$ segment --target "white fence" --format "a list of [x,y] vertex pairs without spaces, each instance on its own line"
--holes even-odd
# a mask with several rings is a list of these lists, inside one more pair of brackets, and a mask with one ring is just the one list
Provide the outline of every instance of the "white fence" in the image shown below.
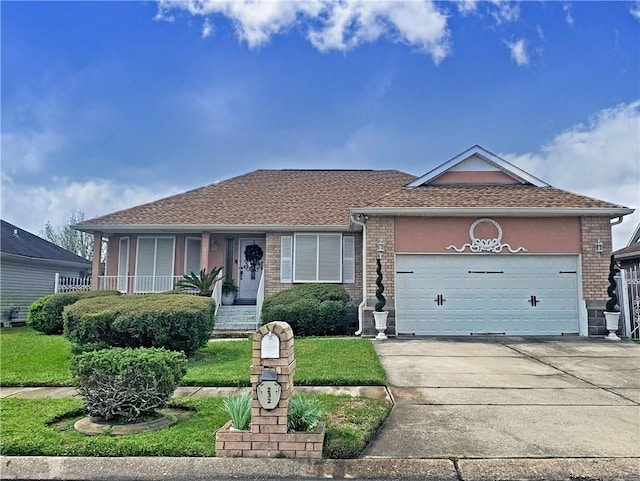
[[58,273],[56,273],[55,276],[54,292],[58,293],[74,291],[87,291],[91,290],[91,277],[72,277],[62,276]]
[[629,334],[632,339],[640,339],[640,267],[634,266],[620,271],[619,303],[623,316],[625,327],[625,331]]

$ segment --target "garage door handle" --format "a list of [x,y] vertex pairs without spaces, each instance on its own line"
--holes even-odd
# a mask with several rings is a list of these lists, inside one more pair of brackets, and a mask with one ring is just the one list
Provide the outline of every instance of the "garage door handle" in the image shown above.
[[529,298],[531,299],[528,301],[531,305],[532,307],[536,307],[539,302],[540,302],[535,295],[533,295]]
[[398,271],[395,273],[400,274],[412,274],[415,272],[413,271]]
[[438,294],[438,296],[434,300],[437,304],[439,306],[443,305],[446,300],[443,296],[442,294]]

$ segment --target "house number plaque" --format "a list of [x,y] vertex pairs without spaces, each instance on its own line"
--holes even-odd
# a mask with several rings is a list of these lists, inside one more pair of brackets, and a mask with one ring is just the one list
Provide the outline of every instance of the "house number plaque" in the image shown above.
[[261,407],[266,410],[271,410],[277,407],[281,397],[281,385],[277,381],[277,375],[275,371],[276,370],[266,369],[262,372],[261,381],[257,386],[256,391],[258,400]]

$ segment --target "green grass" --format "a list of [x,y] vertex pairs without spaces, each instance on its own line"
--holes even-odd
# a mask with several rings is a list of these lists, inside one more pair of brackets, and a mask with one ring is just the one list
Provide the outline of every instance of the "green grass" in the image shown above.
[[[0,400],[0,455],[98,456],[215,456],[215,442],[214,433],[229,419],[223,409],[222,398],[193,397],[176,399],[173,404],[195,410],[192,415],[181,420],[175,425],[161,430],[127,436],[111,436],[107,434],[89,437],[76,432],[73,428],[73,422],[84,416],[81,400],[72,398],[58,399],[47,398],[37,399],[8,398]],[[325,407],[326,438],[325,443],[325,457],[353,457],[358,456],[386,417],[391,407],[389,403],[381,400],[322,395],[318,397]]]
[[71,343],[61,335],[47,336],[27,327],[17,327],[15,328],[2,328],[0,332],[0,385],[5,386],[21,386],[25,385],[44,386],[60,386],[71,385],[71,377],[69,366],[71,355]]
[[[299,385],[382,385],[386,383],[385,373],[369,340],[358,338],[297,338],[295,342],[296,373],[295,383]],[[0,386],[58,386],[71,385],[71,374],[69,368],[71,345],[63,336],[46,336],[28,328],[3,329],[0,338],[1,365],[0,376]],[[187,373],[181,384],[199,386],[248,386],[251,360],[251,340],[211,342],[189,359]]]

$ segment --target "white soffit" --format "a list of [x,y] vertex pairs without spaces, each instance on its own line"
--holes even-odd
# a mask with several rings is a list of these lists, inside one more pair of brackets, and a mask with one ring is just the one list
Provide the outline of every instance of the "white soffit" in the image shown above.
[[502,171],[524,184],[530,184],[540,187],[546,187],[550,185],[479,146],[475,145],[466,151],[444,163],[407,185],[408,188],[418,187],[426,184],[448,171]]

